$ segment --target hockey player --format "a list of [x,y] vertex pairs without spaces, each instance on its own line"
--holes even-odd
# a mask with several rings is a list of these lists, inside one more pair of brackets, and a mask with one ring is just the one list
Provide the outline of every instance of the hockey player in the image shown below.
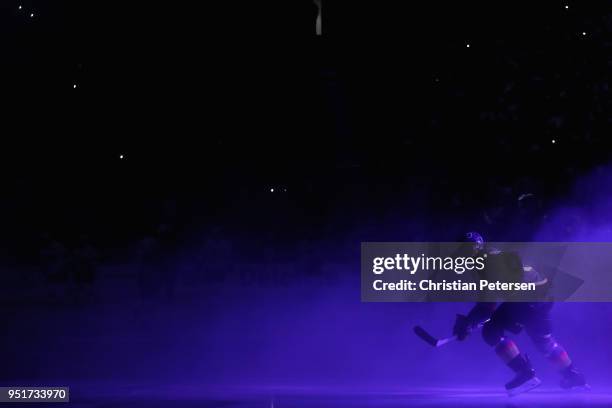
[[[540,385],[541,381],[537,376],[527,356],[521,353],[516,343],[505,335],[506,331],[517,334],[524,329],[536,346],[559,371],[562,377],[560,384],[563,389],[582,388],[588,388],[584,376],[575,367],[567,352],[553,337],[550,314],[553,304],[545,302],[505,302],[498,306],[493,302],[476,303],[467,316],[458,314],[453,330],[458,340],[464,340],[474,328],[482,324],[482,335],[485,342],[494,348],[496,353],[508,367],[515,372],[515,377],[505,385],[506,389],[511,396],[528,391]],[[473,243],[473,252],[491,254],[485,247],[485,242],[481,235],[475,232],[468,232],[465,240]],[[524,266],[523,280],[534,282],[538,285],[548,285],[546,278],[539,275],[532,267]]]

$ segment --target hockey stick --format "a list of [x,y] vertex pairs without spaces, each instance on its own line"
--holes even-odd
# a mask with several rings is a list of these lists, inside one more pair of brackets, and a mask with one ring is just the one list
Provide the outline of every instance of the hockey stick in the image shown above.
[[442,346],[453,341],[458,340],[456,335],[450,337],[444,338],[436,338],[430,334],[424,329],[420,326],[415,326],[414,331],[416,335],[430,345],[437,348]]
[[[416,335],[428,344],[436,348],[441,347],[458,339],[456,335],[450,337],[442,338],[437,338],[433,336],[420,326],[415,326],[413,329]],[[489,321],[489,318],[487,320],[477,325],[475,329],[480,329],[485,323]]]

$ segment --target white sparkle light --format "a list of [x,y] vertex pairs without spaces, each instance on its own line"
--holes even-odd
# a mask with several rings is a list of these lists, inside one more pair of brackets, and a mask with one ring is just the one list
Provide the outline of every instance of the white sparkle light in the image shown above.
[[120,159],[124,159],[126,157],[122,154],[120,154],[119,157]]
[[270,188],[270,192],[273,193],[274,192],[274,188]]
[[470,44],[469,43],[465,45],[467,46],[465,47],[470,48]]
[[551,140],[552,144],[555,144],[557,142],[555,141],[557,140],[553,139]]
[[77,88],[77,84],[73,84],[73,89],[76,89]]
[[586,32],[582,32],[582,35],[585,36],[586,36]]
[[22,10],[22,6],[20,4],[18,7],[18,10]]
[[30,16],[32,19],[34,17],[34,13],[31,13]]

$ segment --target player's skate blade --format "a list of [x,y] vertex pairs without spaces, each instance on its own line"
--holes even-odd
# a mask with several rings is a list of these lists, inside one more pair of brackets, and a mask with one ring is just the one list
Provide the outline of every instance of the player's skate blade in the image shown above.
[[584,385],[569,387],[571,388],[564,388],[565,392],[574,393],[590,392],[592,388],[591,387],[589,384],[584,384]]
[[534,376],[528,379],[523,382],[509,388],[508,385],[506,388],[509,396],[515,396],[529,391],[537,387],[541,384],[541,380],[538,377]]

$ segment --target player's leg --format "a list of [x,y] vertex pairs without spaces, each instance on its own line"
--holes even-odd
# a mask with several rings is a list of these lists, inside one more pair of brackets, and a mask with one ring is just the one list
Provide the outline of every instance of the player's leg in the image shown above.
[[522,354],[514,341],[504,335],[506,330],[514,331],[518,326],[515,317],[517,313],[517,308],[510,303],[504,303],[494,312],[490,320],[483,326],[482,333],[484,341],[494,348],[495,352],[506,365],[515,372],[515,377],[509,382],[505,386],[510,395],[515,395],[519,393],[525,392],[538,386],[541,382],[536,375],[527,356]]
[[551,363],[560,373],[562,377],[561,382],[561,387],[565,389],[578,388],[588,388],[584,375],[576,369],[566,349],[559,343],[556,340],[552,334],[552,327],[550,315],[552,304],[536,304],[532,306],[533,311],[531,317],[525,324],[526,330],[537,348]]

